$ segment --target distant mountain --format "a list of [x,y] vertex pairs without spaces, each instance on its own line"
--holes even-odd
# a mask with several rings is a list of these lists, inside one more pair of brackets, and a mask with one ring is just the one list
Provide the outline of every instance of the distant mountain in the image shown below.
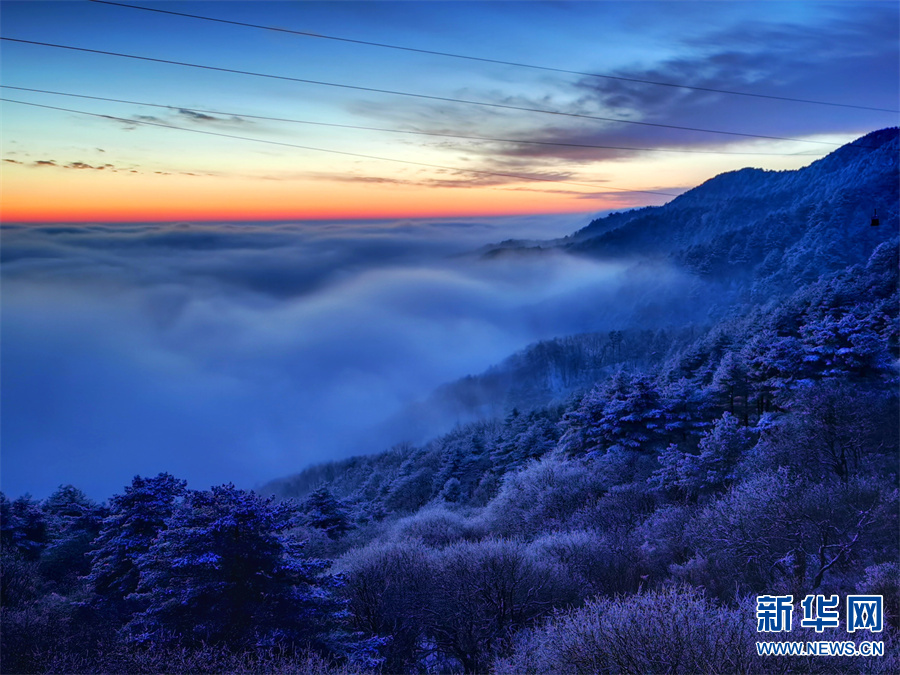
[[[735,281],[736,277],[756,282],[757,290],[774,286],[788,288],[790,278],[798,274],[809,280],[822,272],[864,261],[876,245],[897,229],[900,197],[898,175],[898,128],[888,128],[871,133],[796,171],[775,171],[747,168],[719,175],[663,205],[603,216],[566,238],[537,245],[520,245],[519,251],[560,249],[573,253],[605,258],[662,256],[707,279]],[[489,249],[483,254],[490,256],[509,254],[516,250],[508,241]],[[881,223],[878,230],[870,229],[871,216],[876,209]]]
[[[771,251],[776,245],[788,246],[798,243],[810,229],[823,225],[839,226],[848,239],[857,238],[869,226],[871,213],[877,208],[884,225],[896,224],[898,213],[898,128],[873,132],[800,169],[792,171],[771,171],[749,168],[718,175],[660,207],[651,207],[599,218],[561,242],[564,249],[606,255],[629,253],[638,250],[648,253],[657,252],[676,257],[695,247],[709,247],[736,233],[742,233],[732,245],[756,235],[760,240],[747,248]],[[848,254],[861,249],[855,245]],[[787,233],[780,230],[787,223]]]

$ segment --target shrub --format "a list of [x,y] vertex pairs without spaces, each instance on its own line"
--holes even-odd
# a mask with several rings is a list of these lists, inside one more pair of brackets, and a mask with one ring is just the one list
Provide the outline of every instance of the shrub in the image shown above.
[[484,515],[486,527],[499,536],[531,536],[556,529],[564,529],[574,514],[603,494],[606,485],[581,461],[555,456],[547,456],[516,473],[508,474],[499,493],[486,508]]
[[474,525],[470,523],[461,515],[438,505],[424,508],[414,515],[401,519],[394,527],[393,536],[400,540],[418,539],[427,546],[434,547],[443,547],[458,541],[478,538],[478,533]]
[[430,605],[435,566],[432,554],[415,542],[372,544],[352,551],[336,562],[336,568],[342,570],[346,586],[341,590],[347,600],[354,628],[370,636],[389,636],[390,640],[379,651],[384,659],[383,668],[386,672],[406,672],[413,668],[423,653],[421,649],[425,634],[426,608]]
[[735,610],[718,608],[695,590],[671,588],[618,599],[598,599],[575,611],[558,616],[543,627],[523,634],[512,656],[495,662],[497,673],[686,673],[715,672],[744,673],[751,671],[752,643],[756,638],[755,626],[751,618]]

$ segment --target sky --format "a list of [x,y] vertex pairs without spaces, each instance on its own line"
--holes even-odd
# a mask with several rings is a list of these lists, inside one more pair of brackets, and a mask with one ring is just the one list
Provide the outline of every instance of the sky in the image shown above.
[[[132,3],[144,7],[326,36],[335,40],[84,1],[68,2],[2,2],[2,23],[2,146],[3,222],[41,223],[301,220],[430,217],[588,212],[659,203],[716,174],[749,165],[772,169],[794,169],[873,129],[897,124],[896,113],[659,86],[409,51],[413,49],[704,88],[898,110],[898,6],[896,2],[198,2]],[[254,73],[242,74],[10,41],[25,40]],[[167,107],[118,103],[59,94],[119,99]],[[354,43],[349,40],[390,44],[404,50]],[[392,95],[348,86],[401,92]]]
[[[748,166],[781,170],[798,168],[869,131],[898,123],[896,112],[900,82],[900,8],[896,2],[253,2],[134,2],[143,7],[205,16],[199,19],[94,2],[3,2],[0,8],[0,175],[0,489],[44,498],[59,484],[73,483],[98,500],[119,491],[134,476],[169,471],[198,488],[229,481],[249,488],[320,462],[382,450],[411,438],[409,428],[392,425],[442,384],[482,371],[539,339],[624,326],[635,298],[649,298],[672,310],[662,321],[692,321],[698,282],[656,261],[589,261],[561,254],[480,258],[478,247],[510,238],[546,239],[574,233],[601,212],[662,203],[719,173]],[[26,43],[21,40],[138,56],[131,58]],[[284,30],[257,29],[207,19],[250,23]]]

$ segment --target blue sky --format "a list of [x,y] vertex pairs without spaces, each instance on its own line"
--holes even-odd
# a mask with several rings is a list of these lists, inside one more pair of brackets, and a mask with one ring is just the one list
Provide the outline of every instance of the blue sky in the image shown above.
[[[3,95],[17,100],[184,127],[188,133],[4,102],[3,154],[7,220],[58,221],[70,214],[73,220],[221,219],[228,213],[239,219],[422,216],[588,211],[665,201],[665,196],[620,193],[605,186],[677,193],[720,172],[748,165],[777,169],[795,168],[860,134],[898,122],[896,113],[755,98],[542,71],[286,34],[88,2],[4,2],[2,36],[305,79],[618,119],[607,122],[334,88],[8,42],[3,42],[3,84],[175,106],[169,110],[8,90]],[[141,6],[354,39],[622,77],[897,110],[898,95],[898,5],[892,2],[772,2],[369,2],[145,3]],[[253,120],[243,114],[412,131],[529,141],[748,154],[705,154],[620,151],[430,137]],[[438,169],[259,143],[271,141],[437,165]],[[793,143],[670,128],[685,127],[796,139]],[[220,111],[228,115],[188,116],[177,108]],[[198,130],[255,138],[255,142],[203,135]],[[52,190],[58,207],[35,205]],[[467,169],[512,176],[473,175]],[[628,121],[668,126],[637,126]]]

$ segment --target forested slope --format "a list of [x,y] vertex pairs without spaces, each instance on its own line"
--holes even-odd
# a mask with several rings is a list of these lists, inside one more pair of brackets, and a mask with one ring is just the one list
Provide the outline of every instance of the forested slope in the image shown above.
[[767,171],[749,168],[719,175],[661,207],[652,207],[599,219],[560,243],[567,249],[604,257],[659,252],[705,277],[734,280],[749,275],[757,292],[771,292],[815,280],[820,274],[865,260],[874,242],[884,235],[869,231],[871,215],[877,210],[886,230],[894,232],[898,218],[897,129],[887,129],[871,133],[798,171]]

